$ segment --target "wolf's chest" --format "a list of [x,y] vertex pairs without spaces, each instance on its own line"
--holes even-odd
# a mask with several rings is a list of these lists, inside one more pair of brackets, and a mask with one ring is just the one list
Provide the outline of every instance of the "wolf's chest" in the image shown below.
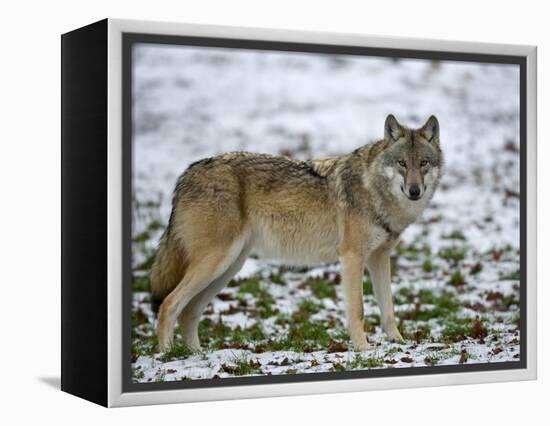
[[415,201],[407,199],[401,199],[398,204],[397,208],[392,209],[392,210],[388,216],[391,228],[399,233],[403,232],[405,228],[419,219],[426,207],[429,200],[427,196],[422,199]]

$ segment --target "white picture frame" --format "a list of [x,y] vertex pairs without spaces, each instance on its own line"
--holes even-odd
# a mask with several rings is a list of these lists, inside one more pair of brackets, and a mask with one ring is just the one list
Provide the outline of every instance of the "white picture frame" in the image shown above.
[[[69,377],[78,373],[78,366],[67,367],[62,376],[62,389],[110,407],[170,403],[344,392],[527,380],[535,380],[537,375],[536,288],[537,235],[536,220],[536,80],[536,47],[530,46],[445,41],[349,34],[323,33],[266,29],[109,19],[101,22],[99,32],[105,32],[106,74],[106,156],[105,160],[106,180],[106,228],[96,232],[105,232],[106,283],[105,292],[106,330],[93,357],[105,357],[106,377],[99,377],[95,385],[100,391],[81,390]],[[124,220],[123,168],[126,161],[123,148],[124,114],[129,107],[123,100],[125,45],[122,39],[129,34],[176,37],[193,37],[331,46],[346,46],[421,52],[428,57],[442,52],[481,58],[485,55],[512,56],[524,63],[525,81],[525,102],[521,105],[525,110],[523,141],[526,165],[524,186],[526,213],[526,242],[525,277],[526,293],[525,304],[526,334],[521,336],[525,341],[525,366],[513,369],[476,371],[458,371],[440,374],[428,373],[384,377],[320,380],[313,378],[302,381],[221,386],[138,390],[128,390],[124,383],[123,359],[124,355],[123,306],[124,252],[123,248]],[[67,272],[63,285],[64,303],[71,305],[64,314],[63,324],[73,320],[78,303],[67,288],[72,284],[71,273]],[[74,338],[75,324],[68,327],[63,337],[67,344],[78,345]],[[71,211],[72,198],[63,192],[67,212]],[[68,366],[76,354],[67,350],[64,361]],[[64,227],[64,235],[70,240],[75,231]],[[66,61],[77,61],[76,57],[68,52]],[[68,92],[77,89],[64,81]],[[77,171],[66,171],[67,180]],[[67,34],[67,39],[86,28]],[[79,260],[64,258],[65,264]],[[72,134],[67,132],[65,137],[68,142]],[[97,38],[94,32],[87,39]],[[84,328],[94,326],[87,323]]]

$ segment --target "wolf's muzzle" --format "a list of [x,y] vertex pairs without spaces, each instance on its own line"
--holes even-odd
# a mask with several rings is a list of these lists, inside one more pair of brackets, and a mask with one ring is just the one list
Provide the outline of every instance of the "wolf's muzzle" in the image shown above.
[[408,197],[412,200],[417,200],[421,198],[421,190],[419,186],[417,185],[411,185],[408,192],[409,192]]

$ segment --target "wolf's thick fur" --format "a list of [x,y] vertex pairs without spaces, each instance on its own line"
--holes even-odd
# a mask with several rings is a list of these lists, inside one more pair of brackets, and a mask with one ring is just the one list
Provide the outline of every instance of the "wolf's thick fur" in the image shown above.
[[158,334],[160,350],[166,350],[172,343],[175,324],[178,318],[184,341],[193,349],[199,349],[198,324],[203,309],[240,269],[251,252],[291,264],[308,265],[340,261],[348,327],[354,348],[361,352],[369,348],[363,329],[363,274],[365,265],[369,270],[380,309],[382,326],[389,338],[402,341],[394,316],[390,280],[390,253],[404,229],[419,217],[436,189],[442,171],[442,155],[439,145],[439,124],[433,115],[422,128],[414,130],[402,127],[391,114],[385,121],[385,139],[364,146],[347,155],[311,161],[298,161],[283,157],[242,152],[230,153],[199,161],[190,166],[178,180],[174,193],[172,211],[168,226],[160,242],[151,274],[152,299],[160,303]]

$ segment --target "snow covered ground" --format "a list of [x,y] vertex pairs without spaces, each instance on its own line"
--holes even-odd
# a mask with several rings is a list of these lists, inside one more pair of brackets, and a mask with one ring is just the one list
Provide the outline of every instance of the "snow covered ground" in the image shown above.
[[[135,381],[161,381],[259,374],[293,374],[373,368],[392,368],[447,364],[519,361],[519,70],[518,66],[285,53],[167,46],[141,45],[134,48],[134,232],[133,372]],[[155,352],[154,320],[150,310],[147,275],[156,243],[169,217],[172,191],[177,178],[192,161],[228,151],[244,150],[282,154],[301,159],[346,153],[383,135],[383,121],[389,112],[410,127],[422,124],[431,113],[439,117],[446,168],[441,185],[421,221],[407,229],[393,259],[393,288],[399,324],[407,344],[388,343],[379,326],[379,314],[367,274],[365,278],[365,331],[376,349],[363,353],[352,352],[343,321],[344,317],[338,264],[308,269],[291,269],[250,258],[237,278],[207,307],[201,326],[202,353],[191,354],[181,345],[165,355]]]

